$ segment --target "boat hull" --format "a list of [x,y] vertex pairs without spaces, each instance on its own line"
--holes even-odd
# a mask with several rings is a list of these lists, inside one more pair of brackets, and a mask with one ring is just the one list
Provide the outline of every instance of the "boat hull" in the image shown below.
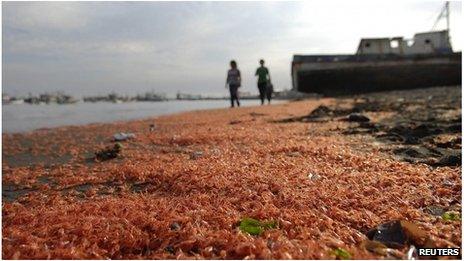
[[381,91],[408,89],[442,86],[461,85],[461,53],[451,53],[453,54],[412,56],[370,56],[348,55],[320,56],[295,56],[292,67],[293,85],[295,89],[301,92],[321,94],[325,96],[332,96]]

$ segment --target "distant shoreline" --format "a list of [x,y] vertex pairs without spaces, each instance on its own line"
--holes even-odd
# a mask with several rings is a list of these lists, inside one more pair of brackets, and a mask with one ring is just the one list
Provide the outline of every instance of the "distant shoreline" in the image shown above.
[[[181,99],[171,98],[167,98],[163,100],[152,101],[148,100],[141,100],[119,101],[86,101],[80,100],[70,103],[60,103],[52,102],[48,103],[44,102],[36,103],[28,103],[23,101],[21,102],[15,102],[3,103],[3,105],[18,105],[22,104],[33,105],[51,105],[55,104],[60,105],[69,105],[79,103],[90,103],[88,104],[97,103],[136,103],[140,102],[153,103],[162,102],[185,101],[227,101],[231,98],[227,97],[220,97],[218,98],[209,98],[193,99],[195,98],[190,99],[186,98]],[[255,97],[241,97],[240,100],[255,100],[260,101],[259,96]],[[272,100],[294,100],[294,98],[285,98],[277,97]]]
[[[11,104],[7,106],[2,106],[3,110],[3,123],[2,134],[8,134],[31,132],[40,129],[46,129],[57,128],[65,126],[81,126],[89,124],[103,124],[115,122],[137,120],[186,112],[201,110],[228,108],[230,105],[227,100],[172,100],[164,102],[125,102],[121,103],[105,102],[81,102],[70,104],[45,104],[41,105],[25,104]],[[260,104],[259,100],[253,99],[244,99],[242,102],[243,106],[257,106]],[[273,101],[274,104],[285,102],[282,100]]]

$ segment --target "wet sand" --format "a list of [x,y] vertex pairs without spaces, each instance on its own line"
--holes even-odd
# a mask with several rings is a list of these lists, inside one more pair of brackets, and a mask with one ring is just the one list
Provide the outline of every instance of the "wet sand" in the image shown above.
[[[345,98],[296,101],[279,105],[189,112],[145,120],[45,129],[23,134],[3,134],[2,196],[3,258],[61,258],[117,258],[121,259],[144,258],[258,258],[275,259],[279,258],[334,259],[338,248],[350,253],[351,257],[362,259],[392,258],[391,254],[375,251],[366,246],[368,231],[380,224],[393,220],[408,220],[424,231],[433,246],[461,246],[461,221],[445,221],[440,215],[447,210],[461,212],[461,164],[440,164],[442,158],[451,155],[460,156],[460,145],[461,87],[447,87]],[[106,147],[115,146],[111,139],[116,132],[134,132],[137,138],[120,143],[123,147],[118,158],[100,162],[93,160],[94,153]],[[242,232],[237,225],[245,217],[277,221],[278,227],[254,236]],[[354,111],[370,118],[369,124],[346,121]],[[411,242],[397,249],[396,256],[406,254]],[[307,116],[322,105],[326,107],[320,115]],[[353,110],[358,104],[365,104],[362,109]],[[430,113],[422,117],[420,111]],[[380,109],[371,109],[376,103]]]

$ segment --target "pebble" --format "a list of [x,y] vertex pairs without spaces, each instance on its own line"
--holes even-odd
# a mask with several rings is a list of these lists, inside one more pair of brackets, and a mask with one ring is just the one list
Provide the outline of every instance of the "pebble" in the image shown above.
[[310,179],[312,181],[318,180],[322,177],[320,175],[312,173],[309,173],[308,175],[308,179]]
[[369,122],[370,120],[369,118],[361,114],[355,113],[353,113],[348,116],[348,121],[355,122]]
[[180,224],[179,224],[176,222],[175,222],[171,224],[170,229],[176,231],[180,230],[181,228]]
[[197,159],[203,156],[203,152],[201,151],[197,151],[193,152],[190,156],[190,159]]
[[442,207],[433,205],[426,207],[425,211],[430,214],[434,216],[441,216],[445,211]]

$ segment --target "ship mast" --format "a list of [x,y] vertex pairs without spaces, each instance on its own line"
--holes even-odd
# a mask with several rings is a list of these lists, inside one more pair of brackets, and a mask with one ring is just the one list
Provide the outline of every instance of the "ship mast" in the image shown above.
[[432,32],[434,30],[440,20],[444,17],[446,17],[446,21],[448,34],[449,34],[450,26],[450,16],[449,5],[449,1],[447,1],[446,0],[445,5],[440,12],[440,13],[437,18],[432,28]]
[[449,35],[450,23],[450,18],[449,5],[449,1],[446,1],[445,6],[446,11],[446,15],[447,29]]

